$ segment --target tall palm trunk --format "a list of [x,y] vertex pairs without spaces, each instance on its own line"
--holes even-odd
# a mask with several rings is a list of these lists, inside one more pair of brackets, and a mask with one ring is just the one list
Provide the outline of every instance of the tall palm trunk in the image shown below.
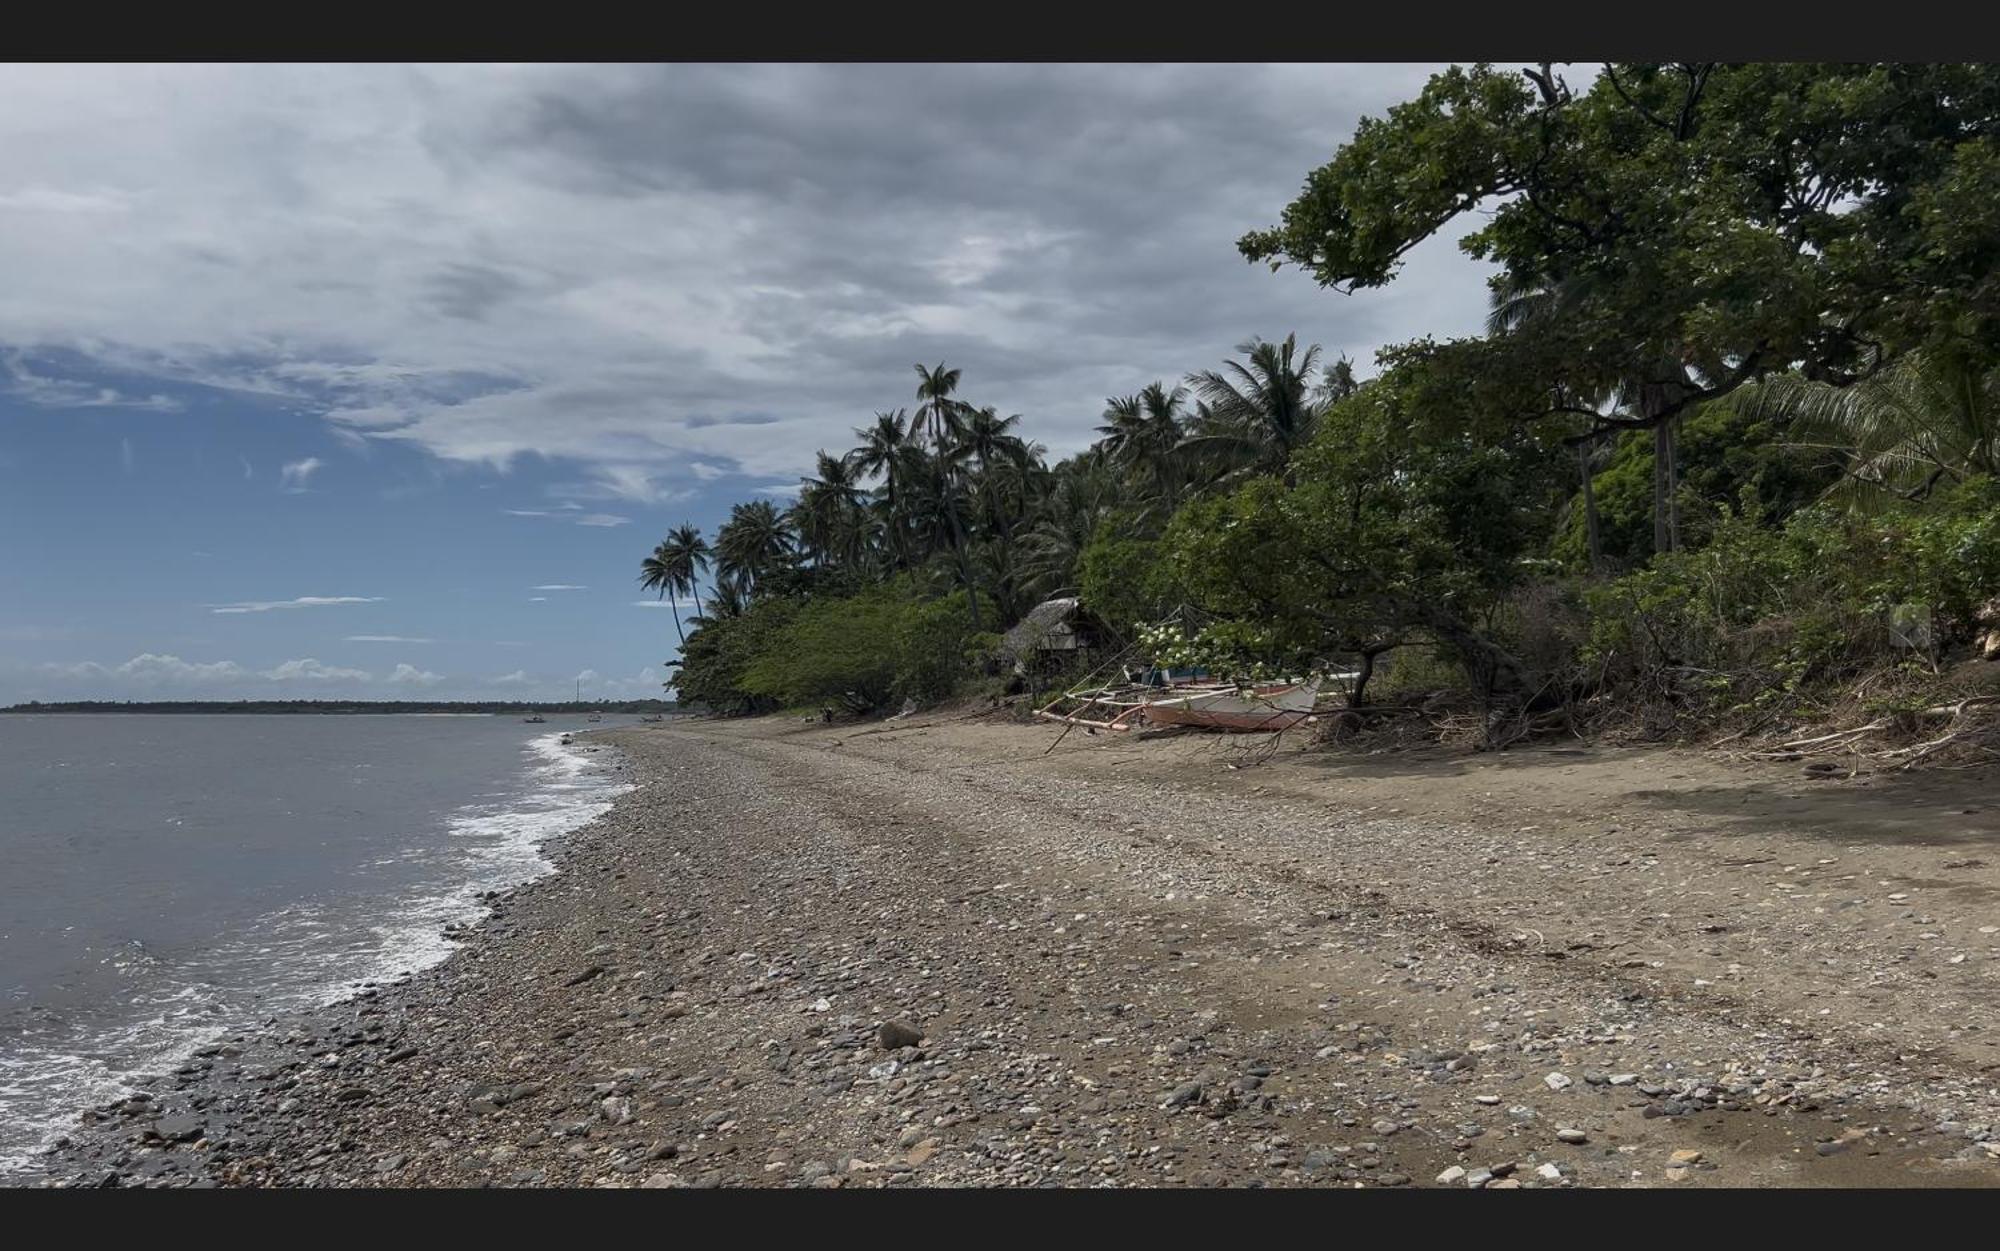
[[1668,553],[1678,549],[1678,531],[1675,501],[1677,480],[1673,421],[1663,418],[1668,402],[1664,385],[1648,383],[1640,388],[1640,414],[1650,425],[1653,435],[1653,497],[1654,549],[1656,554]]
[[1590,444],[1578,444],[1578,457],[1585,511],[1586,532],[1590,573],[1594,576],[1601,573],[1601,532],[1599,515],[1594,490],[1594,471]]
[[668,599],[676,628],[677,637],[684,651],[686,641],[684,632],[678,612],[677,596],[669,592]]

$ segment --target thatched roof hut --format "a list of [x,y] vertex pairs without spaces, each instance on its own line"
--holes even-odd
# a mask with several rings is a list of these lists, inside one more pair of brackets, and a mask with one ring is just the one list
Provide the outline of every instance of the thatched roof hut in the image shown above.
[[1002,637],[1001,652],[1020,670],[1047,664],[1096,647],[1102,636],[1098,623],[1082,606],[1079,598],[1071,596],[1051,599],[1037,606]]

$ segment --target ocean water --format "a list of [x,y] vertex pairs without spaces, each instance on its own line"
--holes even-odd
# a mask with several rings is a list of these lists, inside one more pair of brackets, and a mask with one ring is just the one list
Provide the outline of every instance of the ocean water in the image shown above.
[[622,788],[602,767],[611,754],[559,746],[562,731],[614,727],[634,717],[553,717],[541,726],[502,716],[71,715],[0,715],[0,1177],[26,1170],[47,1141],[74,1127],[80,1108],[119,1096],[136,1076],[165,1073],[215,1038],[441,961],[452,949],[442,927],[480,915],[476,894],[550,872],[540,844],[602,815]]

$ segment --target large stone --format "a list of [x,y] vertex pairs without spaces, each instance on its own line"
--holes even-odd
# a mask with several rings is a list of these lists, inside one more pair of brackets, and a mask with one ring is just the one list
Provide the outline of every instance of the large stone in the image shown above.
[[897,1019],[883,1022],[878,1031],[878,1043],[885,1051],[915,1046],[923,1041],[924,1035],[919,1028],[905,1020]]
[[181,1114],[160,1117],[147,1130],[150,1135],[169,1142],[194,1141],[202,1137],[205,1131],[205,1125],[201,1119],[192,1115]]

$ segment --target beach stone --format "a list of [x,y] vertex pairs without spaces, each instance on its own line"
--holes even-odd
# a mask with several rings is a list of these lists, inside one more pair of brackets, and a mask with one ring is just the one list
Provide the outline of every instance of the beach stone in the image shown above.
[[915,1046],[922,1042],[924,1035],[915,1025],[900,1019],[893,1019],[882,1023],[878,1031],[877,1040],[880,1047],[885,1050],[893,1050]]
[[205,1124],[199,1117],[184,1114],[164,1116],[153,1122],[147,1131],[148,1135],[169,1142],[195,1141],[205,1134]]
[[1556,1137],[1562,1142],[1573,1145],[1583,1145],[1589,1141],[1588,1134],[1579,1129],[1571,1128],[1561,1128],[1556,1131]]

